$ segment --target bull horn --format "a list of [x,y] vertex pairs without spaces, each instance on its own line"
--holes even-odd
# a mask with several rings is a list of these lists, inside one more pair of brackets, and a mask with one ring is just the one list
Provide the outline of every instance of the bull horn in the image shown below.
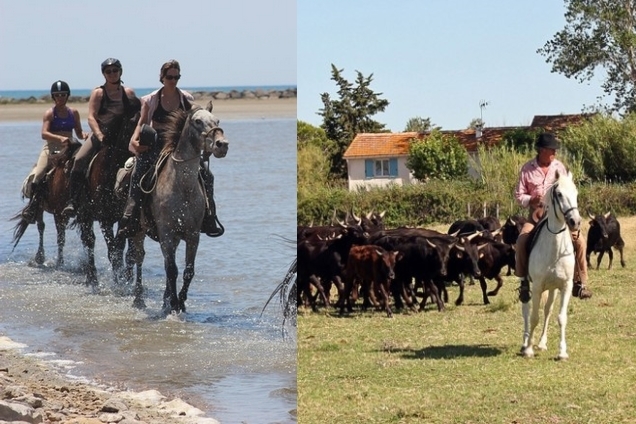
[[351,212],[352,217],[353,215],[354,220],[359,221],[361,221],[361,218],[355,215],[354,210],[353,212],[353,208],[352,206],[350,210]]
[[386,212],[386,211],[387,210],[383,211],[378,215],[380,217],[378,218],[383,218]]
[[485,243],[478,245],[477,248],[478,251],[486,247],[487,245],[488,247],[488,243]]
[[500,228],[496,229],[495,231],[491,232],[491,234],[493,237],[498,235],[502,230],[501,226]]
[[383,253],[379,250],[377,249],[375,250],[376,252],[379,256],[383,256]]
[[461,230],[457,230],[455,233],[449,234],[449,235],[453,237],[457,237],[460,231]]
[[373,210],[371,210],[366,216],[367,219],[370,220],[371,220],[371,219],[373,215]]
[[462,252],[465,252],[465,248],[462,246],[456,243],[454,243],[455,247]]
[[610,214],[611,214],[611,210],[610,212],[608,212],[605,214],[604,215],[605,219],[609,218]]
[[591,217],[589,218],[593,220],[595,219],[595,215],[592,215],[588,210],[588,216]]
[[427,238],[428,239],[425,239],[427,244],[432,247],[435,248],[437,248],[437,246],[433,243]]
[[337,220],[337,221],[339,225],[340,226],[344,228],[347,228],[347,225],[343,222],[339,220]]
[[478,231],[470,235],[466,236],[466,240],[470,241],[474,238],[481,235],[482,233],[482,231]]

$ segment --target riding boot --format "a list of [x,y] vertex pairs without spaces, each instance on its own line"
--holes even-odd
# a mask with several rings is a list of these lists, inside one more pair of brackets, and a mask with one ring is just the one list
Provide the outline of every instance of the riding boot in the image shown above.
[[80,201],[79,200],[81,195],[82,189],[84,182],[84,173],[75,171],[70,173],[69,189],[70,193],[69,200],[67,205],[62,212],[63,215],[67,217],[71,217],[77,214],[78,209]]
[[117,238],[128,238],[137,234],[141,229],[140,217],[141,215],[141,208],[143,200],[143,192],[139,184],[138,178],[134,178],[134,172],[131,181],[129,195],[125,208],[124,213],[119,223],[119,228],[117,234]]
[[525,278],[521,278],[520,280],[519,293],[519,299],[522,303],[526,303],[530,301],[531,297],[530,286],[527,277]]
[[214,181],[214,177],[207,167],[203,166],[201,168],[201,175],[204,181],[204,185],[208,206],[205,213],[202,225],[201,232],[210,237],[218,237],[225,233],[223,229],[218,227],[217,224],[216,208],[213,195],[214,191],[213,187]]
[[39,181],[41,182],[32,183],[31,188],[31,197],[29,203],[22,213],[22,217],[30,224],[36,223],[37,214],[41,207],[43,199],[45,195],[46,185],[44,181]]
[[572,294],[575,297],[577,297],[581,299],[587,299],[592,297],[592,292],[588,289],[585,286],[581,281],[575,281],[573,285]]

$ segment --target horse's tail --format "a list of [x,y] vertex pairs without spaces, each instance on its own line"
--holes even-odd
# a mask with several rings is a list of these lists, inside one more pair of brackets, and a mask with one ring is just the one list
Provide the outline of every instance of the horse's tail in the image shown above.
[[296,276],[297,272],[297,257],[290,266],[285,276],[272,293],[265,304],[261,313],[261,316],[269,302],[279,293],[281,306],[283,310],[283,328],[287,319],[290,318],[295,326],[296,300],[297,280]]
[[13,240],[12,238],[13,246],[14,250],[21,238],[30,224],[23,216],[23,212],[28,206],[27,204],[22,210],[9,219],[12,221],[20,220],[14,227],[13,232]]

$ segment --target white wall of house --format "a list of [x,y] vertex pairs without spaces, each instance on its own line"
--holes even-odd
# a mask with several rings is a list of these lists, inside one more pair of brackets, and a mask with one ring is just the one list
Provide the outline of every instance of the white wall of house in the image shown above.
[[366,159],[382,160],[390,158],[373,158],[347,159],[348,173],[348,186],[350,191],[355,191],[361,188],[368,188],[385,187],[391,184],[403,185],[410,184],[417,181],[412,175],[410,171],[406,166],[407,156],[397,157],[397,176],[375,176],[370,178],[365,176],[365,163]]

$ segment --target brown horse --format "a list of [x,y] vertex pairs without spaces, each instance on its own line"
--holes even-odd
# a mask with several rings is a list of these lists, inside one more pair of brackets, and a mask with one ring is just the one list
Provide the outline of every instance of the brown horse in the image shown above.
[[[69,220],[62,212],[68,200],[69,194],[69,179],[70,161],[79,148],[80,143],[73,143],[58,153],[52,154],[49,158],[49,170],[46,175],[44,198],[40,208],[36,213],[36,222],[39,234],[39,246],[33,262],[41,266],[45,261],[45,254],[43,245],[45,225],[42,213],[47,212],[53,215],[57,233],[58,254],[56,263],[56,267],[60,269],[64,264],[63,250],[65,245],[65,238],[66,230]],[[24,212],[28,206],[26,206],[11,219],[19,221],[14,228],[13,240],[15,249],[31,222],[24,218]]]
[[101,148],[93,159],[89,168],[85,191],[82,201],[79,205],[76,220],[80,230],[80,236],[87,255],[86,273],[87,277],[87,284],[95,287],[98,283],[94,256],[95,236],[93,229],[93,221],[98,222],[107,246],[108,258],[111,264],[115,283],[119,283],[122,279],[123,252],[125,247],[125,240],[117,240],[114,236],[114,224],[118,222],[123,214],[126,198],[115,193],[115,185],[117,172],[132,155],[128,149],[128,145],[139,119],[140,103],[139,98],[130,99],[131,107],[123,116],[104,131],[105,136]]

